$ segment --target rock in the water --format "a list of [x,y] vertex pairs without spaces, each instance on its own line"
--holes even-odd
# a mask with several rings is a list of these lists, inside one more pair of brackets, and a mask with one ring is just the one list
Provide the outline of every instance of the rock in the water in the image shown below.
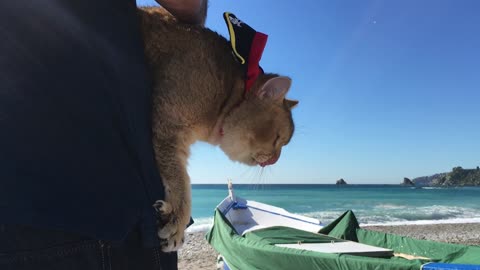
[[402,183],[401,184],[401,185],[406,186],[415,186],[415,183],[410,180],[410,179],[405,177]]
[[347,183],[343,178],[341,179],[340,179],[336,181],[336,185],[347,185]]

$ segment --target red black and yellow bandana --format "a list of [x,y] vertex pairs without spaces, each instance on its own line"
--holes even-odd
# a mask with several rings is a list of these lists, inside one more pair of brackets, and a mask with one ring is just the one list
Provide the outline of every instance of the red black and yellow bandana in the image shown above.
[[228,28],[230,36],[230,42],[234,56],[243,66],[245,71],[245,92],[247,93],[250,89],[259,75],[263,72],[259,64],[261,57],[267,41],[268,36],[264,33],[258,32],[232,14],[227,12],[224,13],[224,18]]

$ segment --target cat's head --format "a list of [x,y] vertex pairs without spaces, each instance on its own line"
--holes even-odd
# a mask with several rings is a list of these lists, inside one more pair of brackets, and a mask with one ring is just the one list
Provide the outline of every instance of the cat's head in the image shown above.
[[291,84],[291,78],[270,74],[261,74],[243,101],[226,116],[223,125],[223,137],[220,143],[220,146],[230,159],[252,166],[259,165],[262,167],[273,164],[278,160],[283,146],[289,142],[294,132],[294,125],[291,110],[299,102],[284,98],[289,89]]

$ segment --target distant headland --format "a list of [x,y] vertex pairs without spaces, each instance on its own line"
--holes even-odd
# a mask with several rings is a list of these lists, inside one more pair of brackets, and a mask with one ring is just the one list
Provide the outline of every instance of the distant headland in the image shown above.
[[454,167],[451,172],[443,173],[439,173],[429,176],[417,177],[412,180],[415,186],[420,187],[426,186],[443,187],[469,186],[480,186],[480,169],[478,166],[474,169],[464,169],[460,167]]

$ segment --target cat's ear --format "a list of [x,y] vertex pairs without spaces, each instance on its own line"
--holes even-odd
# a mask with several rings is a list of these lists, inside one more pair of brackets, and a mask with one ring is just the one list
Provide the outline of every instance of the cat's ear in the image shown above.
[[284,99],[284,103],[287,107],[290,110],[297,106],[299,102],[300,101],[294,100]]
[[281,101],[283,100],[291,85],[291,80],[289,77],[281,76],[277,76],[279,77],[274,77],[268,80],[260,89],[257,93],[257,96],[261,99],[271,99],[275,101]]

